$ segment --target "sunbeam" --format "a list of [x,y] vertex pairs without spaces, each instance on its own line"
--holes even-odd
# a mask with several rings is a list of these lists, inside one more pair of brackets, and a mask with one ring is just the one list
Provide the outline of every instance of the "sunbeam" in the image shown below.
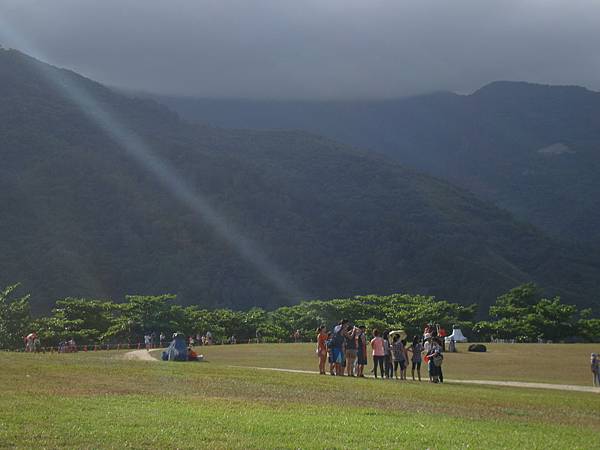
[[[281,269],[268,259],[255,243],[246,237],[232,224],[223,218],[202,194],[193,189],[168,162],[156,155],[140,136],[117,121],[114,114],[96,100],[74,76],[62,76],[56,68],[39,65],[46,80],[58,89],[63,96],[75,104],[97,126],[102,130],[125,151],[127,155],[146,171],[155,177],[159,182],[173,197],[186,206],[201,220],[209,225],[217,235],[229,244],[249,263],[284,296],[292,302],[305,297],[302,292]],[[14,31],[0,17],[0,37],[8,44],[42,60],[44,56],[22,36]]]

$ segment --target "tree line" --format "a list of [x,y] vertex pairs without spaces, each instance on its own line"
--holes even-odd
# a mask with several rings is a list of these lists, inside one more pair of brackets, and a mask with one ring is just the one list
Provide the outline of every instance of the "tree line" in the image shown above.
[[55,346],[61,341],[73,339],[80,345],[144,342],[143,335],[150,332],[170,334],[178,331],[187,335],[205,334],[208,330],[218,343],[234,335],[239,343],[255,338],[258,332],[264,342],[289,342],[297,329],[304,340],[313,340],[316,328],[323,324],[330,326],[343,318],[347,318],[370,329],[404,329],[410,336],[420,333],[426,323],[437,323],[449,330],[456,324],[471,340],[512,339],[518,342],[536,342],[540,340],[565,341],[600,341],[600,319],[593,317],[592,311],[562,303],[559,297],[541,298],[534,284],[524,284],[499,297],[489,309],[488,320],[476,321],[477,305],[463,305],[420,295],[396,294],[383,296],[368,295],[342,299],[305,301],[293,306],[285,306],[270,311],[260,308],[238,311],[230,309],[203,309],[197,306],[183,306],[176,304],[174,295],[147,296],[127,296],[123,302],[93,299],[69,298],[58,300],[49,315],[32,318],[29,305],[29,295],[17,296],[18,285],[9,286],[0,292],[0,349],[22,349],[24,336],[33,331],[37,333],[43,347]]

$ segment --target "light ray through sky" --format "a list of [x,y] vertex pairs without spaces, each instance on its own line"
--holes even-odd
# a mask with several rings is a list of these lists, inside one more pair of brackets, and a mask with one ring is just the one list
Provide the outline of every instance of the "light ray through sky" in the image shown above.
[[[58,89],[64,97],[76,104],[86,116],[115,142],[121,146],[130,157],[141,167],[155,177],[163,187],[180,202],[190,209],[198,218],[209,225],[218,236],[232,246],[242,258],[252,265],[275,288],[288,299],[295,301],[305,297],[285,273],[270,261],[254,242],[244,236],[230,223],[221,216],[203,195],[189,186],[169,163],[155,154],[140,136],[117,121],[112,113],[95,99],[75,77],[62,77],[54,67],[40,66],[44,77]],[[43,57],[24,37],[12,30],[0,16],[0,37],[22,51],[43,61]]]

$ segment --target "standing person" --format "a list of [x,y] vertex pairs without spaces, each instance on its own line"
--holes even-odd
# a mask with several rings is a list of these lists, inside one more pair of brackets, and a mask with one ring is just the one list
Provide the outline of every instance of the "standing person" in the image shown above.
[[327,357],[327,339],[328,337],[325,326],[320,326],[317,331],[318,331],[317,338],[317,355],[319,359],[319,373],[324,376],[325,372],[325,365]]
[[418,378],[421,382],[421,370],[422,358],[423,346],[420,342],[419,336],[414,336],[412,344],[408,350],[412,353],[411,360],[412,366],[411,364],[412,378],[415,382],[415,369],[417,370]]
[[335,368],[335,374],[339,376],[343,375],[343,363],[345,362],[344,351],[344,346],[345,340],[344,333],[346,326],[347,328],[348,321],[347,319],[343,319],[334,327],[332,337],[332,347],[333,357]]
[[404,364],[402,368],[402,372],[400,373],[400,377],[401,379],[406,380],[406,372],[408,368],[408,346],[405,338],[401,340],[402,344],[402,349],[404,352]]
[[366,336],[366,328],[364,325],[360,325],[357,337],[357,377],[364,377],[364,366],[368,363],[367,359]]
[[150,351],[151,341],[151,337],[147,332],[144,336],[144,341],[146,350]]
[[370,342],[372,349],[372,353],[374,365],[374,375],[377,379],[377,367],[379,366],[382,380],[384,376],[384,362],[385,356],[384,341],[382,337],[380,337],[378,329],[373,329],[373,338]]
[[333,356],[333,346],[332,333],[328,331],[327,336],[326,345],[328,354],[329,370],[331,376],[335,375],[334,370],[335,364]]
[[165,343],[166,337],[164,333],[165,332],[161,332],[159,338],[160,347],[163,348]]
[[384,348],[385,356],[384,360],[385,374],[386,378],[390,379],[393,378],[393,371],[392,356],[391,345],[389,339],[389,331],[385,330],[382,336],[384,344]]
[[354,377],[354,364],[356,360],[357,356],[357,341],[356,337],[358,330],[355,326],[348,324],[344,332],[345,344],[345,350],[346,370],[347,376]]
[[428,363],[429,367],[430,381],[434,383],[443,382],[443,379],[440,379],[441,373],[441,368],[443,361],[443,356],[441,352],[441,348],[436,346],[432,352],[429,356],[429,359]]
[[592,353],[590,358],[592,375],[593,377],[593,386],[595,387],[599,387],[600,385],[600,361],[596,353]]
[[443,360],[443,354],[444,350],[443,348],[442,341],[440,338],[436,338],[435,340],[434,338],[434,349],[437,350],[442,359],[441,358],[438,368],[438,375],[440,383],[443,383],[444,379],[441,361]]
[[261,342],[262,336],[260,329],[256,329],[255,336],[257,345],[258,344]]
[[406,358],[405,349],[399,334],[394,334],[393,339],[392,347],[393,371],[396,379],[398,379],[398,369],[400,369],[400,379],[404,379],[404,373],[406,366]]

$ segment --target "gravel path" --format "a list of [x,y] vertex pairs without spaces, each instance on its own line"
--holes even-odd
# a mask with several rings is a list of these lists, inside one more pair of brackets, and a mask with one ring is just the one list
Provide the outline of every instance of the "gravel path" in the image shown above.
[[157,349],[149,351],[144,349],[138,350],[128,352],[124,355],[124,359],[128,360],[145,361],[157,362],[159,360],[151,356],[151,352],[161,350]]
[[[491,386],[541,389],[545,389],[567,391],[578,392],[595,393],[600,394],[600,388],[596,388],[589,386],[554,384],[529,382],[507,381],[481,380],[453,380],[445,379],[444,383],[455,384],[488,385]],[[260,370],[264,370],[284,372],[294,373],[315,374],[319,373],[316,371],[299,370],[291,369],[271,368],[257,367],[233,366],[230,367],[243,368],[250,368]]]
[[[446,379],[444,383],[455,384],[486,385],[488,386],[544,389],[566,391],[592,393],[600,394],[600,388],[596,388],[588,386],[572,385],[526,382],[510,381],[478,380],[456,380]],[[137,350],[129,352],[124,355],[124,359],[131,360],[156,362],[159,361],[150,354],[152,352],[161,350],[159,349],[149,351],[145,350]],[[319,374],[315,371],[277,368],[254,367],[242,366],[230,366],[230,367],[283,372],[291,373],[314,374]]]

